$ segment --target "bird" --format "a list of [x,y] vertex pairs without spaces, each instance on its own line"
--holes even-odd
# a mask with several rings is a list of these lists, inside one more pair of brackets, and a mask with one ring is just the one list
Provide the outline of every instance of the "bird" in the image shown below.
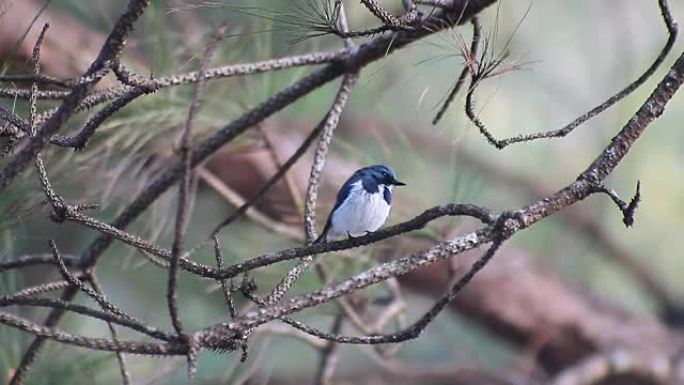
[[343,184],[337,195],[336,202],[327,219],[324,229],[321,234],[313,243],[325,243],[346,234],[350,238],[358,237],[377,230],[384,224],[389,215],[392,199],[392,190],[394,186],[405,186],[406,184],[397,180],[393,169],[383,164],[377,164],[362,168],[353,173],[349,179]]

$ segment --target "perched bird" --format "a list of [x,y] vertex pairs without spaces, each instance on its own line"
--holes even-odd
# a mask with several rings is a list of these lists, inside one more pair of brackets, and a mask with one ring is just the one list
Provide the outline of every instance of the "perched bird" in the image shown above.
[[390,167],[383,165],[372,165],[358,170],[344,183],[337,196],[337,200],[328,218],[322,233],[314,243],[325,242],[345,234],[351,237],[361,236],[374,231],[381,227],[389,216],[392,198],[392,186],[402,186],[406,184],[397,180],[394,172]]

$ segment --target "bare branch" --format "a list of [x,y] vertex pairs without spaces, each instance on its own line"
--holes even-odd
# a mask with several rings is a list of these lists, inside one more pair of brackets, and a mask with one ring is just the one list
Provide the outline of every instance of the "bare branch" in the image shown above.
[[19,290],[11,294],[4,295],[0,296],[0,306],[7,306],[13,304],[13,301],[24,298],[28,298],[32,297],[36,295],[50,292],[67,288],[71,286],[71,282],[62,280],[63,281],[57,281],[44,283],[36,286],[33,286]]
[[79,279],[70,273],[62,261],[61,256],[54,241],[52,239],[49,243],[52,250],[54,257],[58,264],[61,273],[65,280],[85,293],[98,303],[102,308],[112,313],[125,318],[134,319],[134,318],[130,316],[108,301],[104,296],[88,286]]
[[[234,300],[232,296],[232,283],[230,287],[225,279],[219,279],[219,280],[229,312],[230,318],[235,318],[237,313]],[[217,267],[220,271],[223,267],[223,257],[219,241],[217,237],[213,236],[214,245],[215,251],[215,256],[217,263]]]
[[169,275],[167,289],[167,301],[169,312],[174,328],[179,335],[184,335],[182,324],[178,316],[178,311],[176,301],[176,296],[178,268],[178,260],[182,251],[185,233],[187,210],[187,203],[189,194],[191,166],[190,160],[191,148],[191,135],[193,123],[199,109],[205,84],[204,73],[208,67],[215,51],[225,35],[227,27],[223,24],[215,32],[205,49],[200,66],[199,80],[194,87],[186,123],[182,132],[179,153],[180,162],[183,167],[179,185],[178,202],[169,269]]
[[[0,107],[0,119],[4,120],[12,125],[22,131],[29,132],[29,123],[24,120],[10,111]],[[0,133],[3,136],[7,134],[7,128]]]
[[668,32],[668,38],[664,46],[650,66],[645,71],[642,75],[623,89],[586,113],[582,115],[565,126],[556,130],[531,134],[526,134],[500,140],[495,138],[477,117],[474,112],[474,106],[473,93],[477,84],[483,77],[476,77],[472,79],[467,96],[465,109],[468,117],[478,128],[485,137],[487,141],[498,149],[502,149],[511,144],[525,142],[545,138],[558,138],[566,136],[576,128],[615,104],[629,95],[647,81],[660,66],[670,52],[675,42],[677,35],[678,27],[671,13],[667,0],[659,0],[658,2],[662,16]]
[[43,74],[37,74],[39,75],[32,74],[34,75],[6,75],[0,76],[0,82],[9,82],[7,83],[23,82],[36,83],[40,85],[49,85],[56,86],[64,88],[73,88],[75,82],[71,80],[67,80],[54,77]]
[[72,147],[78,150],[84,149],[88,141],[94,134],[97,128],[105,122],[108,118],[140,96],[147,93],[154,92],[153,89],[142,87],[129,89],[123,94],[119,96],[111,103],[95,113],[86,123],[79,133],[73,137],[69,137],[62,135],[56,135],[51,138],[50,143],[60,146],[67,147]]
[[75,304],[59,299],[59,300],[43,298],[22,297],[13,295],[12,297],[6,300],[0,297],[0,306],[9,306],[9,305],[42,307],[65,310],[122,326],[160,340],[167,341],[179,341],[178,337],[173,333],[161,330],[154,327],[147,326],[139,321],[108,312],[96,310],[86,306]]
[[[264,254],[241,263],[229,266],[215,274],[220,277],[232,277],[255,268],[311,255],[315,255],[327,252],[343,250],[370,244],[395,235],[422,228],[430,221],[443,216],[472,216],[486,223],[493,223],[495,217],[487,210],[473,205],[459,204],[449,204],[429,209],[410,220],[360,237],[310,245],[311,246],[288,249],[277,252]],[[213,276],[212,272],[207,272],[209,276]]]
[[379,5],[376,0],[361,0],[361,3],[375,16],[386,25],[392,28],[395,28],[401,26],[401,21]]
[[474,60],[478,55],[478,48],[480,44],[481,36],[481,27],[479,17],[475,16],[471,21],[473,28],[473,34],[469,52],[467,58],[465,55],[464,58],[465,62],[461,71],[455,83],[439,111],[438,112],[432,122],[433,126],[441,120],[461,88],[470,70],[470,61]]
[[[11,385],[18,385],[23,384],[33,363],[39,354],[48,337],[44,335],[33,334],[37,336],[31,343],[24,354],[9,383]],[[64,309],[55,309],[50,312],[43,323],[43,331],[47,330],[50,331],[56,326],[64,313]],[[77,292],[76,288],[71,286],[62,293],[60,300],[65,301],[71,301]],[[1,319],[3,313],[0,313],[0,323],[6,323]]]
[[[0,324],[4,324],[27,332],[40,338],[52,340],[66,344],[78,346],[96,350],[116,352],[122,352],[134,354],[142,354],[163,356],[176,355],[185,355],[188,347],[181,343],[170,342],[164,343],[124,341],[116,341],[100,338],[93,338],[73,335],[47,326],[41,326],[19,317],[12,315],[8,313],[0,312]],[[13,378],[17,378],[16,372]]]
[[[304,238],[301,233],[293,226],[274,219],[255,208],[254,204],[258,202],[257,196],[262,196],[266,192],[265,187],[274,185],[277,181],[278,175],[282,168],[267,181],[262,186],[258,192],[248,201],[243,198],[240,194],[228,186],[216,175],[202,166],[197,171],[199,178],[211,187],[223,198],[230,204],[237,208],[234,212],[229,215],[224,222],[232,223],[237,217],[238,211],[243,211],[245,216],[257,224],[269,230],[287,237],[294,240],[300,240]],[[184,257],[194,255],[197,251],[205,246],[209,241],[205,241],[184,253]],[[217,234],[216,230],[220,228],[217,226],[212,233]]]
[[[123,385],[127,385],[130,384],[130,376],[127,369],[126,365],[125,358],[122,352],[116,352],[115,354],[118,362]],[[104,297],[102,289],[94,275],[95,274],[91,274],[89,279],[94,291],[101,296]],[[117,333],[111,321],[108,320],[107,323],[110,333],[111,337],[114,342],[118,342]]]
[[[4,190],[7,186],[20,172],[24,170],[30,161],[35,158],[52,135],[56,133],[74,112],[76,107],[100,77],[87,82],[74,87],[70,93],[64,99],[58,110],[40,127],[23,150],[15,156],[13,160],[0,172],[0,191]],[[135,23],[142,14],[149,3],[149,0],[130,0],[127,8],[123,15],[119,18],[98,56],[86,72],[85,76],[93,75],[105,66],[108,61],[118,58],[128,36],[132,31]]]
[[[208,346],[215,346],[220,347],[225,341],[241,331],[258,326],[273,319],[279,318],[309,307],[315,306],[346,294],[353,292],[395,276],[404,274],[420,266],[448,258],[453,255],[478,246],[483,243],[491,241],[494,237],[492,230],[485,229],[451,241],[443,242],[423,252],[400,258],[391,262],[382,264],[347,279],[337,284],[331,285],[307,295],[295,297],[287,300],[281,305],[274,305],[250,312],[230,323],[225,325],[217,325],[198,332]],[[336,342],[346,342],[342,340]]]
[[630,227],[634,222],[634,214],[640,202],[641,197],[640,190],[640,182],[637,182],[636,191],[629,204],[622,200],[615,191],[602,184],[592,187],[593,192],[603,193],[609,196],[618,207],[623,215],[623,222],[626,227]]
[[[41,185],[52,207],[54,220],[76,222],[101,234],[78,261],[70,260],[71,271],[52,241],[54,260],[66,281],[27,288],[0,298],[0,306],[18,305],[47,307],[52,309],[43,326],[7,313],[0,313],[0,323],[26,331],[36,336],[11,380],[11,384],[21,384],[46,339],[96,350],[117,352],[122,377],[127,383],[128,375],[121,353],[187,356],[190,377],[195,373],[198,353],[204,349],[227,351],[242,349],[246,359],[247,337],[260,326],[279,319],[309,336],[328,340],[318,377],[320,383],[330,382],[337,343],[368,344],[396,343],[417,337],[485,266],[505,240],[542,219],[597,193],[608,194],[622,211],[625,224],[631,225],[640,197],[638,192],[629,204],[604,185],[605,180],[648,126],[664,111],[666,105],[684,81],[684,53],[636,114],[596,159],[575,181],[553,194],[516,211],[494,216],[486,209],[472,205],[454,204],[435,207],[406,222],[358,238],[315,244],[315,209],[321,172],[334,130],[349,93],[363,67],[393,51],[439,30],[468,20],[494,0],[460,0],[421,19],[414,1],[402,2],[410,12],[398,18],[381,9],[375,0],[362,2],[393,31],[357,47],[349,40],[327,65],[289,86],[192,147],[192,122],[198,108],[202,88],[207,80],[208,62],[214,47],[208,46],[199,71],[187,83],[196,83],[186,125],[182,132],[179,160],[153,179],[111,225],[82,214],[85,205],[69,205],[52,188],[41,157],[41,150],[47,142],[65,139],[55,135],[71,114],[80,108],[88,108],[119,93],[116,100],[93,116],[86,139],[101,122],[121,107],[144,93],[143,86],[158,80],[139,77],[118,62],[121,45],[148,2],[131,0],[127,11],[118,22],[91,68],[73,86],[59,108],[39,127],[40,118],[35,112],[35,103],[40,94],[36,85],[41,81],[38,64],[41,35],[33,54],[34,76],[28,96],[30,113],[26,125],[27,145],[0,173],[0,189],[6,187],[24,167],[25,159],[35,159]],[[258,192],[237,210],[240,216],[276,181],[285,174],[319,134],[320,138],[310,175],[305,211],[306,246],[271,252],[225,267],[216,235],[222,225],[212,234],[217,267],[194,262],[182,255],[189,192],[188,183],[192,170],[223,146],[265,119],[321,86],[342,75],[342,84],[330,111],[294,154]],[[132,318],[107,300],[91,274],[113,238],[169,262],[167,302],[175,333],[161,331]],[[485,245],[490,246],[462,277],[415,323],[394,333],[383,334],[383,325],[398,314],[403,303],[388,306],[373,325],[367,326],[353,310],[345,308],[344,296]],[[447,215],[472,216],[485,224],[479,230],[439,243],[425,250],[391,260],[306,294],[283,300],[285,294],[319,254],[329,251],[348,250],[420,228],[435,219]],[[220,282],[231,316],[229,320],[186,334],[181,325],[175,303],[178,269]],[[176,182],[180,182],[173,246],[169,251],[123,230]],[[108,322],[112,339],[92,338],[69,334],[54,328],[67,310]],[[296,258],[299,262],[264,299],[256,297],[256,282],[247,280],[247,273],[261,267]],[[323,332],[287,316],[332,301],[339,300],[344,312],[336,321],[332,333]],[[481,67],[471,72],[471,82],[466,99],[466,112],[491,142],[496,141],[474,114],[473,93],[479,81],[490,75],[495,67]],[[238,316],[232,296],[233,285],[226,280],[244,274],[243,294],[258,305],[257,309]],[[87,94],[111,67],[125,86],[108,89],[105,94]],[[151,342],[123,341],[117,337],[114,323],[153,337]],[[0,264],[0,270],[51,262],[37,256]],[[104,312],[70,303],[81,290],[98,302]],[[340,334],[343,315],[349,317],[361,329],[361,336],[345,336]],[[666,50],[670,49],[676,27],[665,2],[659,2],[670,34]],[[33,297],[54,289],[65,289],[60,300]],[[469,55],[477,50],[478,21],[473,19],[474,35]],[[21,126],[21,119],[1,110],[2,114]],[[349,31],[341,16],[337,21],[342,32]],[[416,20],[420,21],[420,27],[411,27]],[[641,78],[625,89],[637,86]],[[123,97],[128,92],[142,94]],[[304,61],[315,61],[310,55]],[[89,278],[93,288],[85,283]]]
[[[192,156],[193,168],[223,145],[231,141],[247,129],[290,104],[323,84],[328,82],[354,68],[359,68],[413,42],[423,37],[449,27],[452,20],[457,20],[461,23],[467,21],[496,0],[463,0],[457,6],[454,2],[454,8],[432,15],[430,23],[435,25],[434,29],[424,29],[414,32],[398,32],[389,36],[381,36],[354,49],[345,56],[344,63],[332,63],[320,70],[278,93],[221,129],[215,134],[198,145]],[[178,164],[171,166],[134,199],[128,207],[112,224],[117,228],[124,228],[139,215],[160,195],[179,179],[181,167]],[[106,235],[98,238],[90,246],[84,256],[84,265],[94,264],[102,253],[111,243],[112,239]]]
[[[314,385],[331,385],[333,376],[338,363],[338,355],[339,345],[333,341],[329,341],[321,351],[321,356],[317,374],[316,373]],[[337,334],[341,331],[344,319],[342,312],[335,316],[331,330],[331,334]]]
[[[40,255],[28,255],[17,257],[11,260],[3,262],[0,262],[0,272],[31,266],[42,265],[57,265],[57,264],[52,254],[44,254]],[[77,257],[69,255],[64,255],[63,260],[66,266],[73,267],[78,265],[79,260]]]
[[[204,79],[209,80],[268,72],[300,66],[323,64],[341,60],[344,51],[333,51],[291,56],[249,63],[243,63],[224,66],[208,69],[205,74]],[[134,87],[126,86],[115,86],[101,91],[97,91],[83,100],[76,109],[79,112],[122,95]],[[157,89],[166,88],[180,85],[196,83],[199,79],[199,71],[192,71],[187,73],[154,78],[149,85]],[[28,99],[29,94],[26,90],[18,89],[0,89],[0,97],[11,98]],[[69,95],[69,91],[39,91],[36,96],[40,99],[62,99]],[[55,109],[48,112],[49,116],[57,111]],[[48,116],[42,116],[41,121],[45,120]]]

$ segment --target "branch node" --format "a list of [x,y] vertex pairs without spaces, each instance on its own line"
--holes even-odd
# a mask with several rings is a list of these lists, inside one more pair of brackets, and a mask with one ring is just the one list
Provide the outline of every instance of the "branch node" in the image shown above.
[[623,212],[623,222],[626,227],[631,227],[634,222],[634,216],[635,212],[638,207],[641,200],[640,185],[640,181],[637,181],[636,191],[635,194]]
[[522,210],[515,210],[513,211],[505,211],[500,214],[493,226],[494,230],[498,235],[501,240],[506,239],[521,228],[525,227],[526,220],[526,216]]
[[64,202],[61,197],[57,197],[60,199],[53,200],[52,205],[53,211],[49,214],[50,219],[56,223],[60,224],[66,221],[70,209]]
[[151,74],[149,77],[136,74],[122,64],[120,61],[116,60],[111,64],[111,68],[118,80],[123,84],[132,87],[144,89],[146,93],[152,93],[159,87]]
[[623,222],[626,227],[631,227],[634,223],[634,216],[639,204],[641,200],[640,181],[637,181],[636,191],[629,203],[623,201],[615,191],[602,184],[595,184],[589,188],[589,193],[603,193],[609,196],[618,207],[623,215]]
[[246,274],[245,273],[239,287],[240,292],[246,297],[248,298],[252,297],[257,290],[257,286],[256,282],[254,278],[250,277]]

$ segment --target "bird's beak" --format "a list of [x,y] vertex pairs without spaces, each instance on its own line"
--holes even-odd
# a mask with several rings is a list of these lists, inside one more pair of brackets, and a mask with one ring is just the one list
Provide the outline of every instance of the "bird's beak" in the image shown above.
[[405,186],[406,184],[395,179],[396,180],[393,180],[392,184],[396,186]]

